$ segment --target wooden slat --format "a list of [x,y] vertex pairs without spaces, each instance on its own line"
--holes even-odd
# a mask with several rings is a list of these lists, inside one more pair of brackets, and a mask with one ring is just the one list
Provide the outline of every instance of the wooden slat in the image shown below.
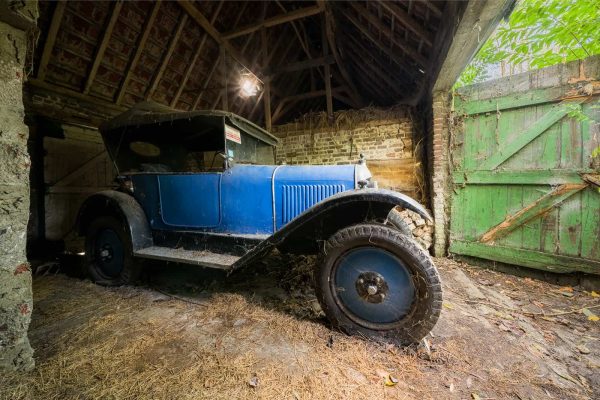
[[518,227],[534,219],[539,217],[574,194],[587,187],[587,184],[564,184],[559,186],[555,189],[539,198],[526,206],[521,210],[514,214],[506,217],[504,221],[485,232],[480,238],[480,242],[485,243],[493,242],[498,239],[505,236]]
[[[350,4],[360,16],[364,17],[369,23],[377,27],[378,30],[388,37],[389,40],[396,46],[406,53],[412,59],[423,67],[428,67],[428,62],[426,58],[409,45],[397,39],[393,32],[365,7],[355,2],[350,2]],[[379,39],[374,37],[370,30],[360,22],[357,17],[352,16],[350,12],[344,11],[344,15],[352,21],[360,30],[380,47],[386,48],[390,53],[394,52],[387,47],[383,45]]]
[[[564,102],[555,106],[547,113],[526,130],[518,135],[512,142],[508,143],[487,159],[481,163],[478,169],[483,170],[493,170],[503,163],[546,130],[565,116],[570,110]],[[580,99],[568,104],[580,104],[585,99]]]
[[[192,59],[189,63],[182,80],[177,91],[170,104],[171,107],[175,107],[182,93],[185,88],[198,59],[203,50],[208,38],[208,34],[204,33],[200,42]],[[225,0],[221,0],[210,21],[213,25],[221,10]]]
[[199,105],[203,94],[207,88],[215,72],[220,64],[220,57],[216,59],[218,60],[214,60],[214,63],[210,71],[204,79],[204,81],[192,106],[191,110],[196,110],[198,106]]
[[163,58],[163,60],[146,93],[145,99],[148,100],[150,99],[156,90],[161,79],[171,59],[173,53],[178,44],[179,38],[184,28],[188,18],[188,14],[184,14],[179,23],[176,31],[169,44],[167,52]]
[[83,91],[84,95],[89,93],[99,67],[102,61],[104,54],[109,42],[115,25],[119,16],[120,11],[124,2],[120,0],[115,2],[113,6],[111,15],[107,25],[104,30],[104,34],[100,44],[95,54],[93,63],[90,69]]
[[394,2],[390,1],[379,1],[379,3],[393,15],[400,23],[411,31],[424,41],[423,42],[429,46],[432,46],[432,39],[430,33],[420,24],[413,19],[410,15]]
[[38,68],[37,79],[41,81],[45,79],[47,68],[52,52],[61,23],[67,3],[66,1],[56,2],[55,10],[53,14],[52,19],[40,61],[40,64]]
[[469,95],[464,95],[459,92],[454,98],[454,102],[455,108],[460,109],[461,113],[467,115],[474,115],[483,113],[501,111],[547,103],[558,102],[569,99],[588,98],[589,94],[581,92],[581,87],[576,84],[562,86],[554,86],[546,88],[529,90],[522,93],[516,93],[494,98],[476,99],[471,99]]
[[321,6],[317,5],[318,6],[312,6],[289,12],[267,19],[258,23],[252,24],[223,34],[222,37],[227,40],[232,39],[239,36],[246,35],[255,31],[257,31],[263,28],[267,28],[282,24],[321,13],[323,10]]
[[460,254],[498,261],[510,264],[518,265],[561,273],[577,271],[596,274],[600,271],[600,262],[595,260],[546,253],[533,250],[527,250],[504,246],[457,240],[453,240],[449,249],[450,253]]
[[509,171],[458,171],[453,173],[453,183],[460,185],[468,184],[469,185],[509,185],[513,184],[518,185],[558,185],[570,183],[582,183],[583,181],[580,175],[581,171],[557,169],[551,170]]
[[138,63],[144,49],[160,7],[162,1],[158,0],[154,4],[153,8],[149,17],[146,21],[141,35],[138,42],[136,44],[136,48],[134,56],[129,63],[126,70],[125,76],[121,84],[116,100],[116,104],[121,104],[129,81]]
[[[264,83],[264,94],[263,98],[264,106],[264,112],[265,128],[270,131],[272,127],[271,100],[271,79],[272,78],[268,77]],[[261,29],[261,44],[263,60],[263,68],[267,67],[266,63],[268,60],[268,55],[269,51],[267,41],[266,28]]]

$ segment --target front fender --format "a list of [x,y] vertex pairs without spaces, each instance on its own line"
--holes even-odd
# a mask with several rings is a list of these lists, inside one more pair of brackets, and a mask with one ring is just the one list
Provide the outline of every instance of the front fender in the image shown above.
[[415,200],[403,194],[389,190],[383,189],[366,188],[342,192],[327,198],[307,209],[239,260],[236,267],[241,266],[250,262],[273,247],[277,247],[285,252],[289,252],[309,254],[318,252],[320,242],[326,240],[337,231],[345,227],[365,222],[380,221],[385,220],[392,209],[398,206],[415,212],[430,221],[432,220],[425,208]]
[[133,251],[139,250],[153,245],[153,240],[151,230],[146,215],[138,202],[130,195],[120,192],[112,190],[107,190],[96,193],[87,198],[80,208],[76,221],[76,230],[80,236],[85,235],[88,227],[94,218],[107,215],[114,216],[121,220],[126,226],[131,237]]

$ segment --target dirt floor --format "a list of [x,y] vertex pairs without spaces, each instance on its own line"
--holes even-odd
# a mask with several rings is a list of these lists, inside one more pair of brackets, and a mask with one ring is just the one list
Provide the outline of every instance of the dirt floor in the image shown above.
[[148,265],[145,286],[106,288],[57,272],[55,265],[34,278],[34,310],[30,334],[38,368],[27,374],[5,374],[0,376],[0,399],[234,399],[241,398],[292,399],[585,399],[600,398],[600,323],[595,315],[600,314],[600,298],[596,293],[488,271],[445,259],[435,260],[443,278],[445,296],[442,317],[428,340],[430,350],[423,345],[402,349],[347,336],[329,329],[310,287],[311,258],[273,255],[252,269],[227,278],[219,273],[178,265]]

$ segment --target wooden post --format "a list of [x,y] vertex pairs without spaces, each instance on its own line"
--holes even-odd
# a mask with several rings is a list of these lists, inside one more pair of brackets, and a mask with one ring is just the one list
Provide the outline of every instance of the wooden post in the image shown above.
[[[271,130],[272,126],[271,101],[270,93],[271,89],[270,84],[270,76],[266,76],[264,84],[264,93],[263,97],[264,107],[264,114],[265,126],[267,130]],[[263,62],[263,71],[268,67],[267,63],[269,58],[268,55],[266,29],[262,27],[261,32],[261,39]]]
[[[333,109],[332,100],[331,79],[331,75],[330,66],[327,62],[324,67],[324,75],[325,83],[326,99],[327,113],[328,119],[330,124],[333,123]],[[322,30],[322,38],[323,56],[327,57],[329,52],[328,45],[328,40],[326,34],[326,22],[325,17],[323,17],[321,26]]]
[[227,63],[228,54],[226,50],[221,46],[221,59],[222,67],[221,65],[222,72],[221,70],[222,76],[222,84],[223,86],[221,94],[222,108],[223,111],[228,111],[229,108],[228,103],[228,61]]

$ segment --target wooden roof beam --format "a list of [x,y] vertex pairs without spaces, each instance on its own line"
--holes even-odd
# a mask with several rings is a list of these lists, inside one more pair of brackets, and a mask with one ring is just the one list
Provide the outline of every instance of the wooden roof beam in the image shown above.
[[433,43],[433,40],[430,33],[420,24],[413,19],[409,14],[394,2],[386,1],[379,1],[379,4],[392,14],[404,27],[411,31],[424,41],[424,43],[431,47]]
[[437,18],[441,18],[442,16],[442,11],[433,3],[430,1],[426,0],[420,2],[425,5]]
[[37,74],[37,80],[43,81],[47,72],[47,68],[52,52],[61,23],[67,3],[66,1],[58,1],[56,5],[53,15],[40,61]]
[[325,55],[319,58],[310,59],[288,64],[282,67],[280,67],[272,71],[272,74],[278,74],[303,70],[318,67],[335,63],[335,58],[331,55]]
[[104,31],[104,34],[100,44],[96,52],[93,63],[87,78],[83,91],[84,95],[89,93],[94,80],[111,36],[118,17],[124,1],[118,1],[113,4],[111,15],[109,20]]
[[143,31],[136,45],[136,50],[134,56],[127,67],[125,76],[121,84],[116,100],[116,104],[120,104],[122,101],[129,81],[138,63],[150,34],[153,25],[158,13],[161,4],[161,0],[155,2],[150,15],[144,26]]
[[[412,59],[423,67],[427,67],[428,63],[427,59],[407,44],[397,40],[392,31],[375,16],[366,9],[366,8],[359,4],[351,1],[350,4],[360,16],[364,17],[368,22],[376,27],[381,32],[396,46],[406,53]],[[386,48],[388,53],[392,53],[392,51],[385,46],[361,23],[358,18],[352,15],[348,12],[344,10],[344,15],[366,35],[379,46]]]
[[258,23],[252,24],[223,34],[221,38],[228,40],[254,32],[263,28],[267,28],[286,23],[299,19],[322,13],[324,9],[319,5],[306,7],[270,18],[264,20]]

